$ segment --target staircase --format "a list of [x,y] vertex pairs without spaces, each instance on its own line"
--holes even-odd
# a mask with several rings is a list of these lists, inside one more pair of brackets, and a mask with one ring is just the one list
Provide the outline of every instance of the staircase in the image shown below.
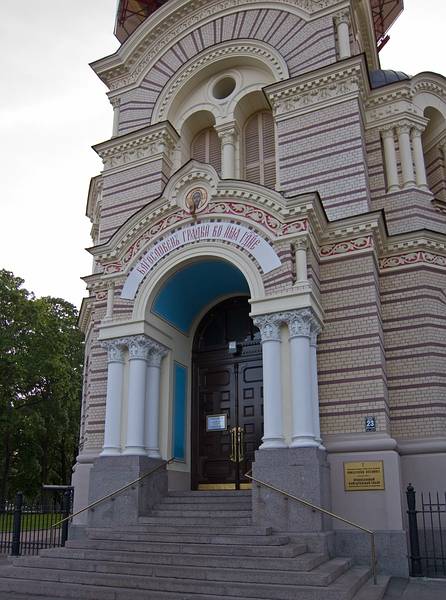
[[229,600],[233,599],[302,600],[379,600],[384,594],[388,578],[380,578],[378,587],[370,584],[370,568],[352,565],[350,559],[342,558],[331,559],[325,554],[308,552],[305,545],[291,540],[288,536],[275,534],[268,528],[252,526],[250,491],[226,492],[171,492],[149,517],[140,518],[139,524],[119,529],[88,529],[86,539],[68,541],[65,548],[42,550],[39,556],[13,559],[12,564],[0,567],[0,600],[52,600],[63,598],[97,600]]

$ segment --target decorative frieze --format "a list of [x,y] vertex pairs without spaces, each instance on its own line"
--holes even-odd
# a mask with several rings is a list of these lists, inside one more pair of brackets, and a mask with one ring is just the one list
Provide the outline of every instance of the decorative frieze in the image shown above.
[[435,254],[422,250],[395,256],[387,257],[380,259],[380,269],[383,270],[407,266],[423,263],[442,267],[446,267],[446,256]]
[[373,239],[373,235],[369,235],[326,245],[320,246],[320,258],[328,258],[340,255],[369,249],[374,247]]

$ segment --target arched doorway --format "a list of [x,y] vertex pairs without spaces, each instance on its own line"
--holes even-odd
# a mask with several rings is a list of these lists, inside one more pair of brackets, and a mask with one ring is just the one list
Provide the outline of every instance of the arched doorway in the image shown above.
[[262,358],[259,332],[249,316],[250,306],[246,297],[235,297],[218,304],[207,313],[199,324],[194,340],[192,370],[192,489],[243,489],[250,485],[245,473],[251,469],[255,451],[260,445],[263,432],[263,391]]

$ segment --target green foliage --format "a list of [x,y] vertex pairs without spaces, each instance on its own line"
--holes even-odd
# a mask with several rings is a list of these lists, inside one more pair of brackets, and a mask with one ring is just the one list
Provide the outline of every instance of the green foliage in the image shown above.
[[5,270],[0,270],[0,497],[10,497],[20,488],[28,497],[38,495],[43,483],[68,484],[77,449],[82,380],[83,338],[77,326],[77,312],[74,306],[62,299],[47,297],[37,299],[23,287],[24,281]]

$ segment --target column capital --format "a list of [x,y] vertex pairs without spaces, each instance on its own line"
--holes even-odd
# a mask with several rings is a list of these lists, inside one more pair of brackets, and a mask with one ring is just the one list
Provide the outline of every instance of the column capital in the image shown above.
[[380,129],[380,132],[383,139],[387,139],[391,138],[392,140],[394,137],[394,126],[392,125],[387,125]]
[[234,144],[235,140],[239,133],[238,127],[235,121],[223,124],[215,127],[215,129],[222,144]]
[[316,344],[316,339],[321,330],[321,325],[310,308],[303,308],[283,313],[283,320],[287,323],[290,334],[290,339],[297,337],[310,337],[310,342]]
[[160,367],[162,360],[168,353],[168,349],[153,340],[149,340],[148,353],[147,358],[147,362],[148,366]]
[[295,251],[296,250],[307,250],[307,249],[309,245],[307,236],[302,236],[294,240]]
[[343,23],[349,25],[350,25],[351,19],[350,14],[348,10],[342,10],[335,14],[333,18],[335,25],[338,26]]
[[280,313],[272,313],[258,316],[253,318],[254,325],[259,328],[261,335],[261,339],[262,343],[269,341],[281,341],[280,331],[280,327],[283,320]]
[[109,98],[110,103],[114,109],[120,107],[121,102],[121,98],[116,96],[115,97]]
[[129,352],[129,360],[139,359],[143,360],[147,360],[147,355],[149,350],[150,344],[150,340],[146,336],[142,335],[138,335],[127,338],[127,344]]
[[425,130],[425,127],[419,124],[414,124],[411,131],[413,139],[414,138],[420,138]]
[[107,351],[107,359],[109,364],[114,362],[123,363],[124,361],[124,350],[127,345],[127,341],[124,337],[119,339],[114,339],[103,341],[99,345]]
[[398,135],[406,134],[410,134],[412,127],[413,126],[409,123],[405,122],[401,123],[396,125],[396,130]]

